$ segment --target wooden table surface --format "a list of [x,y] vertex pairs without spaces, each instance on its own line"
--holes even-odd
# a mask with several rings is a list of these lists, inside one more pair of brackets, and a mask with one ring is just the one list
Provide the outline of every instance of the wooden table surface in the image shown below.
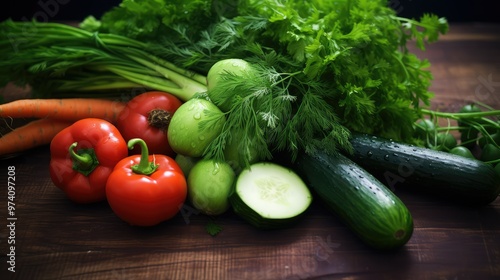
[[[403,249],[393,252],[377,252],[365,246],[318,202],[313,204],[304,218],[294,228],[260,232],[229,212],[219,217],[216,222],[224,228],[215,238],[207,234],[204,227],[210,219],[187,208],[173,219],[153,228],[134,228],[120,221],[106,203],[91,205],[77,205],[66,199],[63,193],[52,184],[48,174],[49,150],[47,146],[37,148],[22,156],[0,161],[0,182],[4,185],[0,197],[0,237],[0,279],[307,279],[500,279],[500,198],[484,208],[467,208],[448,202],[398,189],[396,193],[408,207],[414,218],[415,228],[413,236]],[[431,88],[436,94],[432,107],[442,110],[456,110],[470,100],[477,100],[500,109],[500,25],[462,24],[451,24],[449,33],[437,43],[430,45],[425,53],[417,52],[422,57],[430,59],[435,80]],[[7,228],[7,180],[8,166],[15,167],[16,190],[15,199],[15,229]],[[8,241],[14,233],[15,243],[15,274],[7,271],[10,251]],[[13,94],[9,89],[3,89],[3,95]]]

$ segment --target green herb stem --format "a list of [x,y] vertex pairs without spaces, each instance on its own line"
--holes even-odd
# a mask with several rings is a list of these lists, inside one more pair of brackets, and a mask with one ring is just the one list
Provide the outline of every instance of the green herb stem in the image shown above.
[[424,114],[432,116],[448,118],[457,120],[470,119],[492,116],[500,116],[500,110],[493,110],[481,112],[474,112],[460,113],[442,112],[421,108],[421,112]]
[[[135,87],[139,86],[169,92],[183,101],[190,100],[196,93],[202,93],[206,91],[206,77],[175,65],[147,52],[148,45],[139,41],[121,35],[91,32],[64,24],[53,23],[21,22],[6,21],[0,24],[0,30],[7,29],[6,35],[0,35],[0,53],[0,68],[6,69],[17,68],[20,74],[10,73],[6,76],[22,77],[26,68],[33,71],[33,75],[23,82],[30,85],[34,88],[48,93],[66,91],[86,91],[103,88],[101,83],[93,84],[96,80],[88,75],[82,74],[89,70],[100,72],[109,80],[114,73],[117,82],[109,82],[103,89],[111,89],[115,86],[122,89],[126,86]],[[43,76],[50,77],[57,76],[58,79],[47,82],[38,78]],[[125,78],[129,83],[122,83]]]

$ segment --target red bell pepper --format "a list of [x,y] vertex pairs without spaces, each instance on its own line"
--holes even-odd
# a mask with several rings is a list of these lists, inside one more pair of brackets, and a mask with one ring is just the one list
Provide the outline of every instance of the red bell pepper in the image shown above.
[[104,201],[106,198],[105,188],[107,180],[117,162],[128,156],[127,144],[116,127],[109,122],[101,119],[93,118],[87,118],[78,121],[60,132],[52,139],[50,146],[51,159],[49,164],[50,176],[54,184],[59,188],[64,191],[70,200],[79,203],[90,203]]
[[131,150],[137,143],[141,148],[141,155],[133,155],[126,158],[117,163],[107,182],[106,189],[107,200],[110,206],[116,215],[124,221],[132,225],[141,226],[151,226],[156,225],[173,217],[180,211],[187,196],[187,182],[182,170],[172,157],[164,155],[149,155],[148,149],[146,143],[141,139],[129,139],[128,146]]

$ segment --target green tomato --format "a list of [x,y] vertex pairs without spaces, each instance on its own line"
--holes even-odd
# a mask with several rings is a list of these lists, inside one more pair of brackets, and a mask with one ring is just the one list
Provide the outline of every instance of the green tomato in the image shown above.
[[489,143],[492,144],[500,145],[500,132],[497,132],[493,134],[490,134],[491,139],[485,136],[480,137],[478,141],[479,146],[482,148],[487,144]]
[[219,215],[225,212],[229,207],[229,200],[228,198],[233,186],[236,176],[233,170],[229,164],[225,162],[220,162],[210,159],[202,159],[195,164],[188,175],[188,198],[194,207],[202,213],[208,215]]
[[[458,125],[463,127],[467,127],[469,129],[461,130],[461,145],[465,146],[470,149],[474,148],[477,144],[477,139],[479,131],[475,128],[470,126],[470,124],[466,122],[471,121],[477,122],[481,120],[481,118],[474,117],[474,118],[469,117],[467,118],[462,118],[458,120]],[[475,113],[482,112],[481,108],[477,107],[477,105],[473,104],[467,104],[460,109],[458,113]]]
[[477,139],[479,131],[476,129],[471,127],[465,130],[461,131],[460,139],[461,145],[462,145],[470,149],[474,148],[477,144]]
[[[475,113],[482,112],[482,110],[474,104],[468,104],[464,106],[459,110],[459,113]],[[461,126],[467,126],[469,125],[465,124],[459,119],[458,121],[458,125]],[[469,118],[469,120],[473,120],[476,121],[480,118]]]
[[419,121],[419,122],[415,124],[415,136],[420,139],[426,140],[429,139],[434,139],[435,131],[436,128],[434,122],[428,119],[424,119]]
[[500,178],[500,162],[499,164],[498,162],[494,168],[499,178]]
[[450,150],[450,153],[453,154],[461,156],[468,158],[475,159],[474,155],[472,153],[467,147],[461,146],[456,146]]
[[454,136],[448,133],[445,133],[441,132],[443,133],[438,133],[436,137],[436,143],[438,150],[448,151],[454,148],[457,144],[457,142]]
[[181,105],[174,114],[170,122],[167,133],[168,137],[168,141],[171,147],[176,153],[192,157],[201,157],[208,146],[221,132],[226,121],[223,113],[219,108],[209,101],[204,99],[193,98]]
[[499,160],[500,158],[500,148],[499,148],[493,144],[485,144],[481,152],[480,160],[486,162],[497,160]]
[[186,177],[187,177],[190,171],[195,164],[199,159],[200,158],[189,157],[191,156],[186,156],[181,154],[177,154],[175,158],[175,160],[182,170],[185,176]]
[[[234,95],[243,95],[246,93],[236,91],[231,88],[227,88],[219,84],[223,84],[223,78],[225,74],[230,74],[235,76],[242,77],[242,80],[251,79],[255,70],[250,63],[242,59],[225,59],[217,62],[210,68],[207,74],[207,92],[209,97],[222,111],[226,112],[230,110],[232,105]],[[217,88],[222,87],[224,88]]]
[[215,87],[216,87],[221,78],[222,74],[227,72],[236,75],[241,75],[248,71],[252,71],[253,69],[250,63],[242,59],[225,59],[217,62],[210,68],[207,74],[207,90],[209,91]]

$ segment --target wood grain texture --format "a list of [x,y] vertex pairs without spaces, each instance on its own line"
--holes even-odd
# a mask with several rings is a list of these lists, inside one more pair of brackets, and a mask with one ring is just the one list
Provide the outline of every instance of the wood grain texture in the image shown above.
[[[209,219],[187,208],[173,219],[152,228],[137,228],[128,226],[117,218],[106,203],[91,205],[78,205],[70,202],[51,182],[48,173],[49,147],[39,147],[17,158],[0,161],[0,179],[2,191],[0,197],[0,279],[269,279],[478,279],[500,279],[500,198],[484,208],[467,208],[448,202],[397,188],[396,193],[408,207],[414,217],[415,231],[409,243],[401,250],[385,253],[374,251],[364,245],[316,200],[305,216],[293,229],[262,231],[253,228],[230,212],[218,217],[217,221],[224,229],[217,237],[208,236],[204,228]],[[451,26],[450,33],[437,43],[430,45],[424,53],[412,49],[420,56],[430,59],[435,80],[431,89],[437,94],[432,107],[453,112],[470,100],[477,100],[500,109],[500,57],[498,53],[500,42],[500,25],[463,24]],[[16,166],[16,273],[7,272],[7,264],[6,193],[7,166]]]

